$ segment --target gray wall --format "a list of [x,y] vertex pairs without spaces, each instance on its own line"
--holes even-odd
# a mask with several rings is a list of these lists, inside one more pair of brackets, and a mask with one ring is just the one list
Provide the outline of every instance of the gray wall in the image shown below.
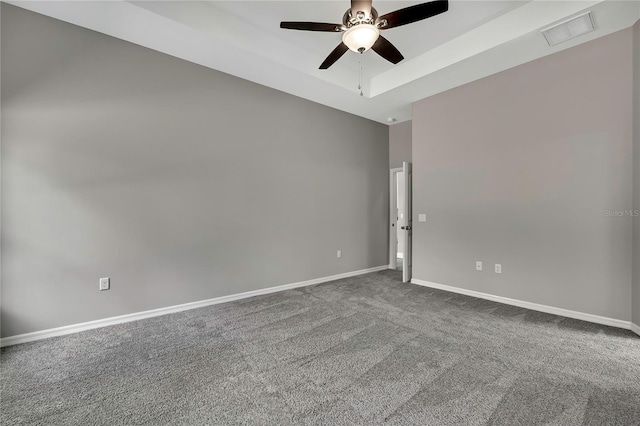
[[397,168],[402,167],[403,161],[412,162],[412,123],[410,120],[405,122],[399,123],[389,126],[389,168]]
[[[388,132],[385,126],[81,28],[2,4],[2,291],[2,336],[12,335],[327,276],[387,264],[388,170]],[[111,276],[112,290],[98,292],[98,277]]]
[[[605,210],[628,210],[632,208],[632,31],[628,29],[500,73],[415,103],[413,114],[414,218],[414,278],[443,284],[627,321],[631,319],[632,217],[606,217]],[[484,272],[474,271],[475,260],[484,260]],[[420,224],[416,221],[418,213],[427,213],[428,222]],[[502,263],[502,275],[493,273],[494,263]]]
[[[633,28],[634,39],[633,43],[634,59],[634,108],[633,112],[634,128],[634,146],[633,150],[634,174],[634,209],[640,212],[640,21],[637,21]],[[633,230],[633,257],[634,261],[633,278],[633,322],[640,327],[640,217],[634,217]]]

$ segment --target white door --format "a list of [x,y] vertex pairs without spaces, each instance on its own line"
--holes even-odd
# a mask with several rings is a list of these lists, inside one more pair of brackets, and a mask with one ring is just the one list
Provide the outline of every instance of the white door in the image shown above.
[[[398,269],[398,252],[404,250],[404,242],[401,247],[399,242],[400,238],[400,234],[404,232],[399,228],[403,225],[400,220],[400,202],[398,194],[399,190],[399,175],[403,175],[403,168],[395,168],[390,170],[390,204],[389,202],[390,208],[389,216],[390,220],[389,233],[389,265],[390,269]],[[402,208],[405,206],[403,201]]]
[[406,225],[405,220],[406,220],[405,205],[405,186],[404,172],[402,171],[396,173],[397,186],[396,184],[397,194],[397,227],[396,225],[397,233],[397,250],[396,259],[403,259],[404,251],[405,231],[401,228]]
[[411,250],[412,246],[412,175],[412,167],[411,163],[403,162],[404,196],[404,213],[405,219],[401,228],[404,232],[404,242],[402,262],[403,264],[402,270],[403,274],[403,282],[408,282],[411,280],[412,272],[412,254]]

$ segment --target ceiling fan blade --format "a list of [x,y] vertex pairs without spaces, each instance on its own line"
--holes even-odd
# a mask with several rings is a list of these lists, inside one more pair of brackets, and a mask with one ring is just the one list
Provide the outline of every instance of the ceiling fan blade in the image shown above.
[[310,31],[333,32],[338,32],[343,31],[343,26],[340,24],[323,23],[311,22],[296,22],[284,21],[280,23],[280,28],[285,29],[299,30]]
[[389,42],[385,37],[379,36],[377,40],[371,48],[382,57],[395,65],[404,59],[403,55],[399,52],[395,46]]
[[[405,8],[388,13],[379,17],[376,22],[382,24],[378,26],[381,29],[388,29],[408,24],[432,17],[447,11],[448,9],[448,0],[435,0],[430,2],[416,5]],[[386,25],[383,24],[386,20]]]
[[354,18],[358,11],[364,12],[367,18],[371,15],[372,0],[351,0],[351,14]]
[[349,48],[345,44],[341,42],[329,55],[321,65],[318,69],[327,69],[337,61]]

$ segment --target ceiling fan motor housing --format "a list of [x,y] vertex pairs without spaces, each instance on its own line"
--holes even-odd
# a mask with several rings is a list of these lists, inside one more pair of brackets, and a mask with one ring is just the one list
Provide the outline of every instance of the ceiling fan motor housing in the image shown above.
[[351,9],[348,9],[345,13],[343,17],[343,23],[346,28],[349,28],[361,24],[368,24],[375,25],[378,17],[378,14],[375,8],[371,7],[371,11],[368,17],[366,13],[361,11],[356,11],[354,15]]
[[369,15],[362,11],[357,11],[347,10],[343,17],[343,24],[347,29],[343,32],[342,39],[343,43],[351,50],[355,52],[362,53],[370,49],[377,40],[379,36],[379,30],[376,25],[376,21],[378,17],[377,11],[372,7]]

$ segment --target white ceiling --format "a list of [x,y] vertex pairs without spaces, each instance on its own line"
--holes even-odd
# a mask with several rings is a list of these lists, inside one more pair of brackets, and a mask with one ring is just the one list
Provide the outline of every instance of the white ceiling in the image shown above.
[[[631,26],[640,18],[640,1],[524,0],[451,0],[448,12],[417,23],[384,31],[383,35],[403,53],[405,60],[397,65],[389,64],[371,50],[362,55],[364,96],[359,97],[358,84],[359,54],[348,52],[328,70],[319,70],[318,66],[341,40],[341,34],[284,30],[279,28],[279,21],[309,21],[339,23],[349,6],[349,0],[299,1],[240,0],[230,1],[31,1],[13,0],[8,3],[125,40],[329,106],[383,123],[391,116],[399,122],[410,119],[412,102],[509,68]],[[539,29],[585,11],[592,11],[597,30],[553,47],[549,47]],[[374,1],[373,5],[381,15],[422,1]]]

